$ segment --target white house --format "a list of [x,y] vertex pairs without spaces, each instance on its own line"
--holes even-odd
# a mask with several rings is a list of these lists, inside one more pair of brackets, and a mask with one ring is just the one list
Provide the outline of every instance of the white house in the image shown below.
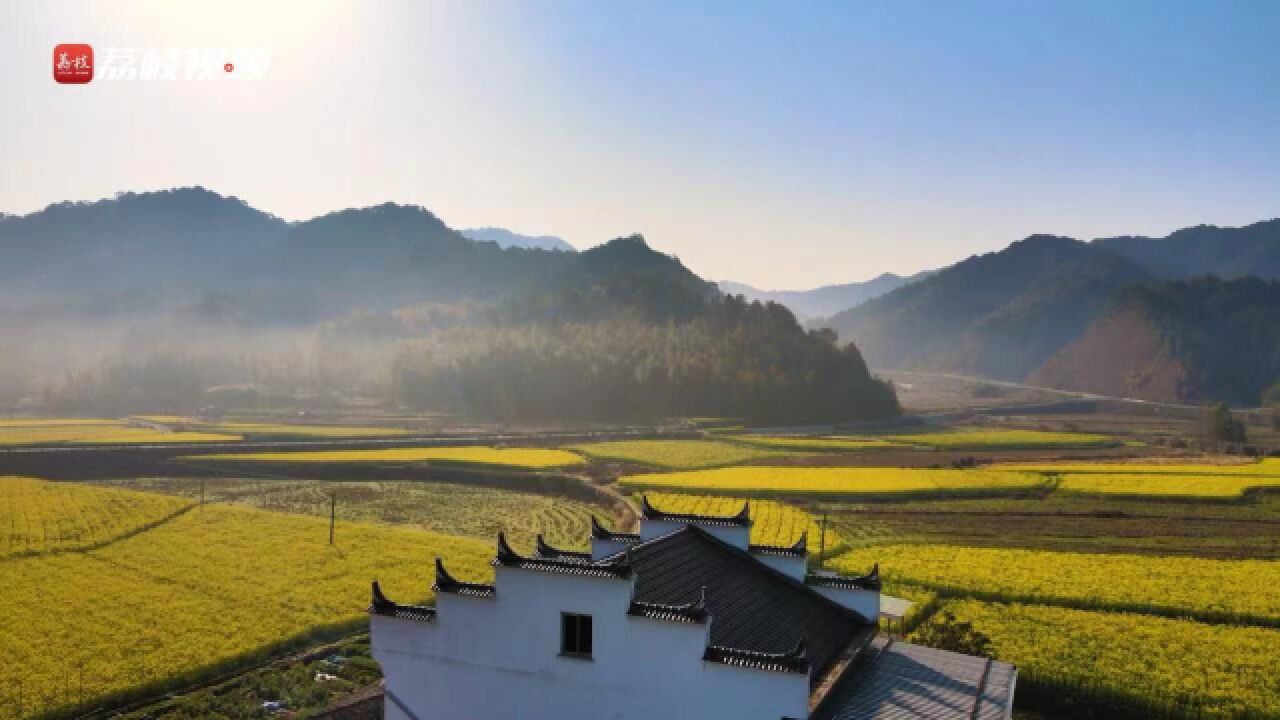
[[1010,718],[1016,672],[1008,664],[905,644],[877,637],[880,584],[877,570],[856,579],[808,573],[805,539],[790,548],[750,545],[748,507],[735,516],[711,517],[663,512],[645,501],[639,534],[614,533],[594,522],[591,553],[568,552],[539,541],[531,555],[520,555],[499,534],[492,586],[454,579],[436,558],[435,607],[399,604],[386,598],[375,581],[371,611],[372,649],[385,677],[385,717],[391,720],[682,720],[774,720],[876,718]]

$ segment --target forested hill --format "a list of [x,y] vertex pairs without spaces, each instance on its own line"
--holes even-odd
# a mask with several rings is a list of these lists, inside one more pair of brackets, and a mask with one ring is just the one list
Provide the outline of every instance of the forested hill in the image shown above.
[[1094,244],[1123,256],[1142,266],[1157,277],[1177,279],[1211,275],[1229,279],[1251,275],[1269,279],[1280,279],[1280,218],[1236,228],[1202,225],[1181,229],[1163,238],[1132,236],[1096,239]]
[[1057,387],[1167,400],[1210,399],[1256,402],[1256,387],[1270,371],[1270,358],[1255,358],[1244,367],[1199,339],[1208,338],[1206,307],[1197,307],[1197,301],[1211,302],[1224,332],[1238,332],[1233,341],[1255,349],[1274,348],[1280,327],[1261,320],[1272,308],[1266,292],[1248,284],[1179,281],[1220,273],[1224,278],[1280,278],[1280,219],[1235,228],[1200,226],[1180,230],[1162,238],[1128,237],[1106,238],[1088,242],[1048,235],[1031,236],[1000,251],[971,258],[825,320],[844,340],[856,342],[873,367],[928,369],[1050,384]]
[[96,203],[58,204],[36,214],[0,219],[0,329],[15,350],[0,358],[0,405],[36,397],[59,410],[116,414],[143,411],[188,412],[210,403],[205,391],[219,387],[251,387],[251,397],[381,395],[389,402],[474,416],[516,419],[641,421],[674,416],[729,416],[765,423],[876,420],[900,412],[892,389],[872,377],[855,347],[838,347],[830,333],[806,332],[786,308],[727,298],[672,257],[652,250],[641,236],[614,239],[584,252],[547,251],[470,240],[424,208],[391,204],[336,212],[291,224],[205,189],[126,195]]
[[184,307],[209,320],[232,320],[241,324],[309,323],[362,309],[388,310],[425,302],[514,301],[526,315],[566,313],[567,318],[603,317],[624,310],[661,317],[686,313],[692,297],[700,302],[712,288],[673,259],[651,250],[641,238],[620,239],[582,253],[552,251],[473,240],[451,228],[425,208],[393,204],[340,211],[292,224],[202,188],[184,188],[150,193],[128,193],[93,203],[59,203],[35,214],[0,218],[0,309],[37,305],[44,311],[89,305],[97,315],[117,308],[125,314],[144,306]]
[[343,210],[291,226],[278,243],[265,252],[239,258],[235,275],[226,279],[224,286],[246,285],[253,288],[285,288],[314,298],[322,314],[332,315],[358,307],[388,309],[419,302],[450,302],[464,299],[485,300],[504,296],[538,284],[574,260],[572,255],[535,249],[503,248],[493,243],[472,241],[451,228],[425,208],[388,203],[374,207]]
[[1207,400],[1221,400],[1244,406],[1257,406],[1264,390],[1280,380],[1280,282],[1250,277],[1231,281],[1204,278],[1128,288],[1119,294],[1113,306],[1081,337],[1064,348],[1031,376],[1032,382],[1043,385],[1158,401],[1195,403]]
[[234,197],[226,197],[196,187],[147,193],[122,193],[112,199],[86,203],[62,202],[25,216],[0,216],[0,302],[18,303],[92,293],[99,295],[141,290],[157,291],[194,285],[217,286],[227,282],[234,259],[262,255],[282,239],[290,227],[285,221],[252,208]]
[[1104,249],[1064,237],[1041,235],[1022,240],[999,252],[975,256],[831,318],[828,323],[843,339],[856,342],[872,366],[934,369],[1021,380],[1067,342],[1077,337],[1106,305],[1114,289],[1151,278],[1140,266]]

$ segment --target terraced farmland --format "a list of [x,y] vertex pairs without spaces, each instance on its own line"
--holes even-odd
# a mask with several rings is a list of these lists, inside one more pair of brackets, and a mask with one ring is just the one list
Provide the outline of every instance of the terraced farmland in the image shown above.
[[1280,627],[1280,562],[1261,560],[1218,560],[1176,556],[1158,557],[1134,555],[1051,552],[1017,549],[898,544],[858,548],[833,559],[830,564],[841,571],[855,573],[878,561],[886,578],[952,594],[994,601],[1042,603],[1089,609],[1130,611]]
[[0,421],[0,446],[52,445],[190,443],[240,440],[241,436],[226,433],[186,432],[169,432],[149,427],[132,426],[122,421],[104,419],[100,420],[73,418],[63,419],[25,420],[10,420]]
[[1253,475],[1202,475],[1070,473],[1062,476],[1058,491],[1088,494],[1151,497],[1213,499],[1238,499],[1252,489],[1280,487],[1280,476],[1272,477]]
[[776,450],[748,447],[734,443],[711,440],[627,440],[573,445],[569,449],[597,459],[619,461],[676,469],[710,468],[738,464],[758,459],[782,456],[787,453]]
[[898,444],[924,446],[950,450],[963,449],[986,450],[1041,449],[1062,449],[1100,447],[1117,444],[1116,439],[1103,435],[1082,433],[1005,429],[971,428],[961,427],[948,430],[880,435],[874,437]]
[[628,488],[738,495],[820,496],[857,498],[925,496],[954,496],[1026,493],[1047,486],[1047,480],[1035,473],[1009,471],[846,467],[774,467],[752,466],[697,471],[633,475],[622,478],[621,483]]
[[993,466],[1000,469],[1059,474],[1191,475],[1237,477],[1280,477],[1280,458],[1268,458],[1251,462],[1189,463],[1185,462],[1079,463],[1011,463]]
[[1280,673],[1276,673],[1280,631],[1264,628],[1226,626],[1124,613],[1104,613],[1054,607],[949,600],[943,607],[990,637],[996,656],[1019,666],[1019,694],[1039,696],[1044,704],[1078,712],[1081,699],[1135,717],[1209,718],[1280,717]]
[[[822,532],[814,517],[798,506],[771,500],[751,499],[750,515],[752,519],[751,543],[779,546],[790,546],[799,540],[802,534],[807,533],[807,542],[811,553],[817,553]],[[645,494],[656,508],[670,512],[710,515],[730,515],[740,512],[744,498],[673,494],[653,492]],[[826,531],[826,547],[832,551],[843,543],[834,529],[829,527]]]
[[350,425],[346,426],[333,425],[224,422],[215,423],[194,423],[188,426],[201,431],[263,437],[302,438],[356,438],[404,436],[410,434],[406,428]]
[[1253,489],[1280,487],[1280,459],[1265,459],[1249,463],[1082,463],[1012,464],[997,466],[1009,470],[1036,472],[1060,478],[1059,491],[1071,493],[1159,498],[1216,499],[1237,499]]
[[744,435],[729,436],[734,442],[773,449],[812,452],[838,452],[872,450],[880,448],[898,447],[900,445],[882,438],[784,436]]
[[[505,532],[517,548],[532,547],[536,534],[544,534],[549,542],[565,548],[585,549],[589,546],[590,517],[594,514],[607,523],[614,522],[614,508],[571,498],[455,483],[362,481],[358,482],[228,479],[208,479],[202,486],[209,501],[229,502],[266,510],[329,517],[331,498],[337,497],[336,514],[339,521],[382,523],[411,526],[446,535],[468,536],[492,543],[498,532]],[[194,499],[203,489],[200,481],[175,478],[117,480],[119,486],[172,494]]]
[[12,427],[65,427],[111,425],[120,425],[125,423],[118,420],[106,418],[77,418],[0,418],[0,429]]
[[55,483],[20,477],[0,477],[0,559],[58,551],[82,549],[102,544],[162,521],[191,506],[190,501],[165,495],[133,492],[73,483]]
[[[0,586],[30,589],[31,593],[4,593],[0,598],[0,624],[7,632],[0,646],[0,718],[30,717],[44,713],[75,714],[79,698],[78,679],[83,675],[85,706],[138,694],[149,694],[262,658],[271,649],[352,630],[363,622],[370,580],[377,577],[393,599],[423,600],[431,581],[430,559],[437,554],[448,557],[450,569],[465,578],[483,580],[490,576],[491,543],[381,525],[339,524],[336,547],[328,545],[328,523],[323,519],[214,504],[193,510],[150,530],[88,552],[16,558],[0,562]],[[32,593],[57,603],[31,602]]]
[[401,448],[390,448],[370,450],[347,450],[300,452],[235,453],[201,455],[184,458],[190,460],[227,462],[246,461],[268,463],[438,463],[497,466],[534,469],[558,468],[583,464],[583,458],[565,450],[534,448],[497,448],[478,446],[457,447]]
[[1172,503],[1162,499],[1147,500],[1129,497],[1054,492],[1042,497],[916,500],[857,503],[840,500],[824,500],[812,511],[826,513],[848,542],[858,544],[931,544],[1014,548],[1067,552],[1197,556],[1224,559],[1280,559],[1280,520],[1274,513],[1280,509],[1280,500],[1254,503],[1188,501]]

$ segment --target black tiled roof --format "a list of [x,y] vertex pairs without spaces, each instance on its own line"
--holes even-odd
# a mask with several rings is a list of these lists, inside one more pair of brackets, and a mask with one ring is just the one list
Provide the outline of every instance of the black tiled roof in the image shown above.
[[536,538],[535,553],[534,557],[545,559],[568,561],[582,563],[589,563],[593,560],[590,552],[584,552],[570,551],[557,548],[546,543],[542,534],[538,534]]
[[798,541],[794,544],[790,546],[777,546],[758,544],[751,544],[748,549],[750,553],[795,557],[807,557],[807,533],[803,533]]
[[433,621],[437,615],[434,607],[399,604],[389,600],[381,591],[379,584],[375,579],[372,584],[372,599],[368,611],[373,614],[425,622]]
[[624,579],[630,577],[632,570],[625,555],[621,554],[612,558],[591,562],[583,562],[577,559],[572,560],[554,559],[538,557],[525,557],[515,552],[508,543],[503,532],[498,534],[497,553],[492,563],[499,566],[600,578]]
[[707,648],[704,654],[704,660],[742,667],[748,667],[779,672],[807,673],[810,669],[806,646],[802,640],[791,650],[784,653],[768,653],[729,648],[712,645]]
[[436,593],[445,593],[475,597],[492,597],[497,593],[494,585],[467,582],[457,580],[445,569],[442,559],[437,556],[435,562],[436,580],[432,588]]
[[602,526],[593,514],[591,517],[591,535],[592,539],[609,540],[622,543],[637,543],[641,540],[639,534],[615,532],[607,529]]
[[746,527],[750,526],[749,511],[749,501],[744,501],[743,507],[737,514],[726,516],[717,516],[682,513],[673,513],[660,510],[654,507],[650,502],[647,496],[643,496],[641,500],[643,517],[649,520],[670,521],[719,526]]
[[635,602],[672,606],[697,602],[706,587],[706,606],[711,618],[709,659],[768,669],[786,664],[779,658],[794,651],[803,641],[808,663],[819,675],[842,650],[864,635],[868,641],[876,629],[872,621],[829,599],[795,579],[765,565],[745,551],[720,540],[692,524],[680,530],[629,548],[625,554],[636,574]]
[[841,589],[851,589],[880,590],[882,586],[877,562],[868,574],[862,576],[850,577],[827,574],[808,573],[805,577],[805,583],[809,585],[822,586]]
[[708,616],[706,600],[706,589],[703,585],[698,600],[693,602],[680,605],[675,605],[647,602],[633,601],[629,607],[628,614],[635,616],[674,622],[697,623],[705,622]]

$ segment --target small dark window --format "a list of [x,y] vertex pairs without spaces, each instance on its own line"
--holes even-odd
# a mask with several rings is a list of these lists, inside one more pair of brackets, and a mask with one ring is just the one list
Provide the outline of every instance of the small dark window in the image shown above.
[[562,613],[561,642],[561,654],[567,656],[589,658],[592,654],[592,617],[589,615]]

